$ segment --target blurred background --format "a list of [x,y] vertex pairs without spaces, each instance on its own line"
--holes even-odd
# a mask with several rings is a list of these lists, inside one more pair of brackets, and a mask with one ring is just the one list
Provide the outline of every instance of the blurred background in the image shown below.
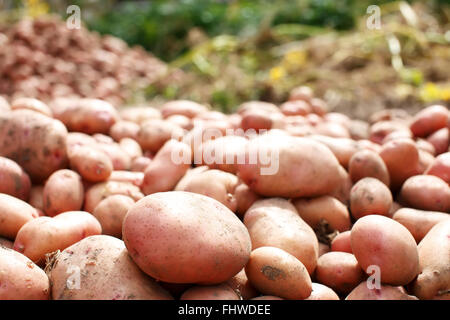
[[[332,110],[365,120],[374,111],[386,108],[402,108],[414,113],[428,104],[440,102],[450,107],[450,2],[446,0],[415,1],[335,0],[158,0],[149,1],[89,0],[0,0],[0,94],[9,98],[25,95],[47,100],[62,96],[87,96],[105,99],[116,105],[133,104],[149,101],[156,105],[167,100],[183,98],[205,103],[223,112],[231,112],[243,101],[260,100],[278,103],[285,101],[291,89],[300,85],[310,86],[318,97],[322,97]],[[65,22],[73,15],[66,10],[71,5],[77,5],[81,10],[82,30],[69,29]],[[377,11],[368,11],[368,6],[378,5],[380,16],[380,28],[373,28]]]

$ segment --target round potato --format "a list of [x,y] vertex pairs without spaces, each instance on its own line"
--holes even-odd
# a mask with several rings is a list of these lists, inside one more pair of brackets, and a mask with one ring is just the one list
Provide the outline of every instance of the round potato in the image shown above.
[[30,179],[27,173],[14,161],[4,157],[0,157],[0,193],[5,193],[25,201],[27,201],[29,197],[31,185]]
[[444,106],[440,105],[432,105],[422,110],[415,115],[410,126],[410,128],[414,135],[420,137],[428,136],[430,134],[438,130],[447,126],[447,122],[449,117],[449,111]]
[[120,147],[125,151],[132,160],[138,157],[139,157],[143,156],[143,152],[139,144],[134,139],[130,138],[122,138],[119,142]]
[[229,285],[225,284],[217,284],[219,285],[201,286],[196,285],[188,289],[181,295],[180,300],[240,300],[240,297],[236,293]]
[[183,136],[184,130],[177,125],[170,122],[158,119],[152,119],[154,120],[149,120],[143,123],[137,135],[136,140],[140,145],[143,150],[147,150],[152,152],[156,152],[169,140],[174,138],[178,138]]
[[92,182],[99,182],[107,180],[111,173],[113,169],[113,165],[111,159],[103,152],[99,150],[92,146],[80,146],[73,150],[69,156],[70,165],[72,169],[76,171],[86,180]]
[[273,295],[288,299],[292,299],[301,300],[307,298],[312,293],[312,285],[310,277],[304,265],[295,257],[284,250],[274,247],[261,247],[252,251],[250,258],[245,268],[246,275],[253,286],[258,289],[262,294]]
[[12,239],[16,237],[17,233],[22,226],[29,221],[39,216],[38,211],[27,203],[19,199],[6,194],[0,193],[0,236]]
[[351,231],[346,231],[341,233],[340,233],[332,240],[331,245],[331,251],[337,252],[335,251],[341,252],[354,253],[352,252],[351,241]]
[[360,180],[352,187],[350,194],[350,208],[352,216],[357,219],[367,215],[376,214],[387,216],[389,215],[393,200],[391,192],[386,185],[379,180],[374,178],[367,177]]
[[390,183],[389,173],[387,168],[383,160],[376,152],[369,150],[360,150],[354,154],[351,158],[349,162],[349,173],[353,183],[357,182],[363,178],[367,177],[371,177],[375,178],[379,180],[389,187]]
[[411,282],[416,277],[419,272],[419,260],[416,242],[410,232],[404,226],[392,219],[379,215],[369,215],[361,218],[355,223],[351,231],[351,242],[352,250],[359,264],[365,272],[370,272],[369,266],[379,267],[381,283],[394,285],[405,285]]
[[229,279],[238,273],[248,261],[251,249],[251,241],[247,230],[240,220],[227,208],[219,202],[211,198],[197,194],[179,191],[152,194],[137,202],[128,212],[124,220],[122,234],[126,245],[132,258],[142,270],[156,279],[167,282],[178,283],[218,284]]
[[104,234],[113,236],[118,238],[122,238],[122,227],[123,221],[129,209],[134,205],[135,201],[131,198],[127,196],[118,194],[119,195],[112,195],[102,200],[95,208],[92,214],[98,220],[101,225],[102,233]]

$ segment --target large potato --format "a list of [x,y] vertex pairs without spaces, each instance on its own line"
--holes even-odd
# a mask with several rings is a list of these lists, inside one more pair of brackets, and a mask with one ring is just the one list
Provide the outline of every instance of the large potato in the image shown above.
[[246,275],[253,286],[263,294],[272,295],[284,298],[301,300],[310,296],[312,289],[311,279],[305,266],[295,257],[284,250],[274,247],[260,247],[252,251],[250,258],[245,268]]
[[38,181],[42,181],[49,177],[53,172],[59,169],[65,168],[67,164],[66,147],[66,142],[67,130],[61,122],[48,117],[39,113],[29,110],[22,109],[6,113],[0,113],[0,155],[11,159],[17,162],[29,175],[31,179]]
[[28,222],[20,229],[15,239],[14,246],[15,250],[25,255],[35,263],[41,265],[45,260],[45,255],[58,250],[62,250],[88,236],[101,234],[102,231],[100,223],[90,213],[79,211],[70,211],[58,215],[54,218],[46,217],[39,217]]
[[30,193],[31,183],[30,179],[28,175],[17,163],[12,160],[0,156],[0,193],[5,193],[25,201],[29,199],[28,198]]
[[179,191],[152,194],[137,202],[128,212],[123,223],[123,238],[132,258],[142,270],[156,279],[167,282],[182,283],[215,284],[226,281],[238,273],[248,261],[251,249],[251,241],[247,230],[240,220],[227,208],[219,202],[211,198],[197,194]]
[[104,235],[97,235],[85,238],[55,255],[46,268],[48,274],[52,284],[51,295],[54,300],[170,300],[173,298],[153,280],[142,272],[131,259],[123,242],[116,238]]
[[38,211],[27,203],[19,199],[6,194],[0,193],[0,236],[12,239],[16,237],[17,233],[22,226],[29,221],[39,216]]
[[358,181],[352,188],[350,194],[350,208],[352,216],[356,219],[358,219],[366,215],[377,214],[387,216],[389,215],[393,200],[391,192],[386,185],[379,180],[371,177],[367,177]]
[[369,215],[361,218],[355,223],[351,231],[351,244],[353,253],[362,269],[369,273],[368,266],[374,266],[379,267],[381,282],[385,284],[395,285],[405,285],[411,282],[416,277],[419,272],[419,260],[416,242],[410,232],[404,226],[392,219],[379,215]]
[[450,256],[450,220],[441,221],[433,227],[421,241],[418,246],[420,268],[420,272],[417,278],[412,285],[412,292],[420,299],[432,299],[439,298],[450,299],[450,270],[449,266]]
[[312,228],[306,222],[301,219],[293,205],[287,200],[279,198],[257,200],[249,209],[244,217],[244,223],[247,228],[251,238],[253,250],[264,246],[277,247],[293,255],[303,263],[310,274],[312,274],[316,266],[318,255],[318,240]]
[[62,169],[57,171],[51,175],[44,185],[43,194],[43,204],[46,215],[50,216],[54,216],[67,211],[77,211],[81,209],[84,201],[84,188],[80,176],[74,171],[66,169]]
[[375,178],[379,180],[389,187],[390,183],[390,179],[388,170],[383,160],[376,152],[369,150],[360,150],[354,154],[351,158],[349,162],[349,173],[353,183],[357,182],[363,178],[367,177],[371,177]]
[[50,286],[49,279],[43,270],[41,269],[25,256],[13,250],[0,246],[0,300],[49,300]]
[[412,296],[407,294],[402,287],[396,287],[388,285],[381,284],[379,288],[369,288],[367,282],[363,281],[355,288],[350,293],[345,300],[418,300],[417,297]]
[[267,134],[249,141],[247,145],[245,164],[238,164],[238,170],[240,178],[253,190],[262,195],[267,196],[298,197],[311,197],[324,195],[333,191],[339,183],[339,164],[336,158],[328,148],[320,143],[307,138],[291,137],[287,136],[282,139],[276,135]]

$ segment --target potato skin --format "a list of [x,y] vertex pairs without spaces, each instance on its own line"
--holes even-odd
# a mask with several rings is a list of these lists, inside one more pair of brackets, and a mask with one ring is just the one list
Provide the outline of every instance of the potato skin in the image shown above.
[[301,261],[305,266],[310,274],[312,274],[316,266],[319,251],[318,240],[312,228],[306,222],[301,219],[293,205],[285,199],[279,198],[271,198],[256,201],[244,216],[244,223],[247,228],[251,238],[253,250],[265,246],[277,247],[291,254]]
[[364,216],[372,214],[376,214],[388,216],[392,205],[393,199],[391,192],[386,185],[379,180],[371,177],[360,179],[352,188],[350,194],[350,208],[352,216],[356,219],[358,219]]
[[236,293],[230,286],[224,283],[224,284],[213,285],[207,286],[200,286],[196,285],[188,289],[181,295],[180,300],[240,300],[239,296]]
[[110,235],[118,238],[122,238],[122,227],[123,221],[129,209],[134,205],[135,201],[131,198],[127,196],[123,195],[112,195],[102,200],[95,208],[92,214],[97,218],[101,225],[102,231],[103,234]]
[[424,174],[437,176],[438,177],[445,181],[446,183],[450,185],[450,152],[446,152],[436,157],[432,164],[428,167],[424,173]]
[[69,156],[70,165],[72,169],[76,171],[86,180],[92,182],[99,182],[107,180],[111,173],[113,169],[113,165],[111,159],[103,152],[98,150],[92,146],[80,146],[71,152]]
[[46,215],[53,217],[63,212],[70,211],[79,211],[82,207],[84,199],[84,190],[81,178],[76,172],[67,169],[63,169],[57,171],[51,175],[44,185],[43,196],[44,212],[45,210]]
[[362,281],[364,277],[364,273],[354,255],[346,252],[330,252],[319,257],[315,273],[317,281],[340,293],[348,293]]
[[353,183],[357,182],[363,178],[367,177],[371,177],[375,178],[379,180],[389,187],[390,183],[390,179],[388,170],[385,164],[380,156],[376,152],[369,150],[360,150],[354,154],[351,158],[349,162],[349,173]]
[[[88,237],[67,248],[55,256],[46,269],[52,284],[51,295],[54,300],[172,300],[173,298],[152,279],[143,273],[132,261],[123,242],[116,238],[105,235],[97,235]],[[71,288],[66,284],[76,279],[76,273],[79,269],[81,276],[78,290],[76,281],[71,283],[76,287]]]
[[23,255],[11,249],[0,246],[0,283],[2,284],[0,287],[0,300],[49,300],[50,286],[49,280],[45,272],[36,265],[29,259]]
[[331,245],[331,251],[345,252],[350,253],[354,253],[352,252],[351,241],[351,231],[346,231],[341,233],[340,233],[332,240]]
[[396,287],[388,285],[381,284],[380,288],[369,289],[365,280],[355,288],[348,295],[345,300],[418,300],[417,297],[413,296],[407,294],[402,287]]
[[393,285],[405,285],[411,282],[416,277],[419,272],[419,260],[416,242],[410,232],[404,226],[392,219],[378,215],[369,215],[361,218],[354,224],[351,233],[351,240],[352,250],[359,264],[365,272],[370,265],[377,265],[380,269],[380,275],[382,283]]
[[274,247],[260,247],[252,251],[250,259],[245,267],[245,271],[248,278],[252,285],[264,294],[273,295],[288,299],[296,299],[301,300],[310,296],[312,289],[311,279],[304,265],[296,258],[284,250]]
[[53,218],[47,217],[39,217],[28,222],[19,230],[14,243],[14,250],[15,250],[25,255],[35,263],[41,265],[45,260],[45,254],[53,252],[57,250],[62,250],[88,236],[101,234],[101,224],[91,214],[81,211],[69,211],[58,215]]
[[122,233],[124,241],[132,258],[142,270],[156,279],[167,282],[180,283],[216,284],[226,281],[238,273],[248,261],[251,249],[251,241],[247,230],[240,220],[227,208],[219,202],[211,198],[197,194],[179,191],[152,194],[137,202],[128,212],[124,220]]
[[175,100],[165,103],[161,108],[161,114],[163,118],[167,118],[173,115],[183,115],[189,118],[193,118],[199,115],[208,111],[208,110],[205,106],[190,100]]
[[430,175],[417,175],[406,180],[401,189],[400,194],[401,200],[408,206],[418,209],[433,211],[450,212],[450,186],[444,181],[438,177]]
[[[328,148],[320,143],[307,138],[285,136],[282,140],[275,135],[266,134],[252,140],[247,144],[245,164],[238,164],[238,170],[240,178],[253,190],[263,196],[300,197],[312,197],[328,194],[336,188],[339,182],[339,164],[336,158]],[[272,161],[267,165],[263,165],[261,161],[261,154],[270,156]],[[258,155],[256,163],[251,163],[251,157]],[[265,173],[262,169],[267,169]]]
[[331,228],[340,232],[342,232],[350,229],[351,222],[350,221],[350,216],[347,207],[338,200],[330,196],[322,196],[317,198],[307,199],[296,199],[292,202],[301,218],[313,228],[318,227],[321,222],[326,221]]
[[428,211],[420,210],[409,208],[401,208],[394,213],[393,218],[396,221],[400,223],[408,229],[414,237],[417,243],[418,243],[423,239],[433,226],[440,222],[445,220],[450,219],[450,215],[440,212]]
[[6,113],[0,113],[0,152],[0,156],[7,157],[17,162],[28,174],[32,180],[37,182],[42,181],[49,177],[53,172],[59,169],[65,168],[67,164],[66,143],[67,130],[61,122],[36,112],[24,109],[20,109]]
[[31,186],[31,182],[29,177],[27,173],[14,161],[4,157],[0,157],[0,193],[5,193],[25,201],[27,201],[29,196]]
[[39,210],[43,211],[43,206],[44,208],[43,201],[43,192],[44,186],[42,185],[33,185],[30,190],[30,194],[28,202],[30,205]]
[[234,197],[236,198],[237,206],[236,213],[241,217],[243,217],[247,211],[253,204],[256,201],[260,199],[260,196],[250,189],[245,183],[240,180],[234,191]]
[[339,296],[330,288],[322,284],[318,283],[312,282],[312,290],[311,295],[307,298],[304,300],[340,300]]
[[32,98],[28,98],[22,97],[23,98],[18,98],[12,101],[11,108],[11,110],[24,109],[28,109],[45,115],[49,117],[50,117],[54,116],[51,110],[46,104],[41,101],[37,99]]
[[22,226],[27,222],[33,219],[38,217],[39,215],[35,208],[32,207],[27,203],[19,199],[6,194],[0,193],[0,236],[12,239],[16,237],[17,233]]
[[158,152],[159,149],[168,141],[173,138],[182,137],[184,130],[177,125],[170,122],[158,119],[154,119],[146,121],[142,124],[136,138],[136,140],[144,151]]
[[417,278],[411,286],[413,293],[420,299],[433,299],[442,296],[448,299],[450,284],[450,271],[449,267],[450,255],[450,220],[441,221],[433,227],[421,241],[418,246],[420,269],[420,273]]
[[422,110],[415,115],[410,126],[411,131],[415,136],[422,137],[426,136],[441,128],[446,127],[449,115],[449,111],[444,106],[440,105],[432,105]]

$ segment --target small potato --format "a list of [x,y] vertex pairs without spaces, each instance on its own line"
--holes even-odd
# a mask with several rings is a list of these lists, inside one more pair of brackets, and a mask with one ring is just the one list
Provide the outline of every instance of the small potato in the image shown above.
[[419,138],[416,140],[416,144],[420,152],[420,150],[427,152],[432,155],[435,156],[436,154],[436,150],[434,146],[426,140]]
[[429,167],[425,170],[424,174],[436,176],[440,178],[450,185],[450,152],[446,152],[436,157]]
[[31,206],[27,203],[19,199],[6,194],[0,193],[0,236],[12,239],[16,237],[17,233],[22,226],[27,222],[39,216],[37,210]]
[[263,110],[264,112],[271,113],[281,113],[281,112],[277,106],[273,104],[268,102],[258,101],[249,101],[242,103],[237,109],[237,113],[241,115],[249,111],[256,110]]
[[351,138],[358,141],[365,140],[369,138],[369,125],[367,122],[360,120],[351,120],[349,124],[348,128]]
[[318,283],[312,282],[312,290],[311,295],[307,298],[304,300],[340,300],[339,296],[330,288],[322,284]]
[[254,192],[243,182],[239,180],[238,184],[235,189],[234,192],[234,196],[236,200],[237,204],[237,206],[236,213],[241,217],[243,217],[247,211],[253,204],[256,201],[260,199],[260,196]]
[[200,104],[193,101],[185,100],[173,100],[175,101],[170,101],[161,106],[161,113],[164,118],[174,115],[183,115],[189,118],[193,118],[199,115],[208,111],[208,110],[205,106]]
[[374,178],[367,177],[360,180],[352,187],[350,194],[350,208],[352,216],[357,219],[367,215],[376,214],[388,216],[393,202],[392,194],[386,185],[379,180]]
[[140,124],[148,120],[153,119],[161,119],[161,113],[158,109],[148,106],[133,106],[129,107],[125,107],[119,111],[120,116],[123,120],[133,122],[137,124]]
[[262,130],[268,130],[277,126],[276,123],[283,119],[283,114],[279,113],[268,112],[260,109],[252,109],[254,110],[249,110],[245,112],[241,113],[242,118],[241,121],[241,127],[244,131],[248,131],[253,130],[259,132]]
[[51,175],[44,185],[43,196],[43,204],[46,215],[53,217],[63,212],[70,211],[79,211],[82,207],[84,199],[84,190],[81,178],[76,172],[67,169],[63,169],[57,171]]
[[249,281],[245,272],[245,269],[242,269],[241,271],[226,282],[243,300],[248,300],[258,296],[258,291],[253,287]]
[[43,211],[44,206],[43,201],[43,192],[44,186],[40,185],[36,185],[31,187],[30,191],[30,195],[28,203],[35,208],[39,210]]
[[369,288],[367,282],[363,281],[355,288],[348,295],[345,300],[418,300],[417,297],[413,296],[407,294],[402,287],[396,287],[388,285],[381,284],[379,288]]
[[449,266],[450,256],[450,219],[437,223],[426,235],[421,241],[418,246],[420,268],[420,272],[417,278],[412,285],[412,292],[420,299],[432,299],[441,297],[449,297],[450,279],[450,270]]
[[13,101],[11,105],[11,110],[22,109],[27,109],[41,113],[49,117],[53,117],[53,114],[51,110],[46,104],[41,101],[37,99],[31,98],[18,98],[14,100]]
[[304,221],[300,217],[294,206],[290,202],[285,199],[279,198],[270,198],[256,201],[249,209],[244,216],[244,223],[247,228],[251,238],[253,250],[265,246],[277,247],[291,254],[301,261],[311,275],[316,267],[319,247],[317,238],[312,228]]
[[99,182],[107,180],[111,173],[113,169],[113,165],[111,159],[103,152],[97,149],[93,146],[80,146],[73,150],[73,151],[69,156],[70,165],[72,169],[76,171],[86,180],[92,182]]
[[389,173],[387,168],[383,160],[376,152],[369,150],[362,150],[355,153],[351,158],[349,162],[349,174],[354,184],[363,178],[367,177],[371,177],[375,178],[379,180],[389,187],[390,183]]
[[420,137],[424,137],[438,130],[447,126],[447,122],[449,117],[449,111],[444,106],[440,105],[432,105],[422,110],[415,115],[410,126],[412,133],[416,136]]
[[122,138],[119,143],[120,146],[125,153],[127,153],[132,160],[138,157],[144,156],[142,150],[140,146],[134,139],[130,138]]
[[288,116],[292,116],[299,115],[303,116],[308,114],[312,112],[311,107],[307,102],[301,100],[298,100],[294,101],[288,101],[280,105],[280,109],[284,115]]
[[106,182],[98,183],[93,185],[87,189],[85,196],[84,210],[88,212],[93,213],[95,208],[100,202],[102,200],[112,195],[120,194],[128,196],[137,201],[144,197],[138,186],[128,182],[108,181]]
[[105,143],[99,143],[96,145],[99,150],[104,152],[108,156],[112,162],[113,168],[115,170],[129,170],[131,163],[131,159],[129,155],[123,151],[118,143],[113,143],[109,144]]
[[4,157],[0,157],[0,193],[5,193],[25,201],[27,201],[29,197],[31,185],[30,179],[27,173],[14,161]]
[[323,196],[318,198],[306,199],[301,198],[293,200],[293,204],[297,210],[301,218],[310,226],[314,229],[324,222],[328,223],[329,227],[340,232],[342,232],[350,229],[351,222],[350,221],[350,216],[346,206],[336,199],[330,196]]
[[145,170],[144,180],[142,184],[142,192],[146,195],[152,194],[158,192],[164,192],[173,190],[177,184],[191,166],[192,157],[190,148],[185,144],[172,139],[172,140],[167,141],[152,161]]
[[354,255],[346,252],[330,252],[319,257],[315,273],[317,281],[340,293],[348,293],[356,287],[364,278],[364,273]]
[[307,86],[298,86],[300,87],[296,87],[290,91],[289,97],[288,101],[295,101],[299,100],[309,102],[315,97],[311,88]]
[[[51,295],[53,300],[173,300],[170,294],[139,269],[130,257],[123,241],[116,238],[104,235],[98,235],[85,238],[55,255],[47,266],[46,270],[52,284]],[[74,270],[78,270],[82,276],[77,284]]]
[[125,121],[123,120],[117,122],[113,125],[112,125],[110,129],[109,134],[114,140],[118,142],[122,139],[125,138],[129,138],[136,139],[138,133],[140,129],[140,127],[137,123],[129,121]]
[[225,284],[218,284],[220,285],[202,286],[194,286],[188,289],[181,295],[180,300],[240,300],[239,296],[236,293],[229,285]]
[[336,252],[341,252],[354,253],[352,252],[351,241],[351,231],[346,231],[341,233],[340,233],[332,240],[331,245],[331,251]]
[[400,194],[401,199],[406,205],[416,209],[433,211],[450,212],[450,187],[446,182],[436,176],[428,175],[417,175],[406,180],[401,189]]
[[182,128],[177,125],[167,121],[157,119],[153,119],[143,123],[137,135],[136,140],[140,145],[143,150],[147,150],[153,152],[157,152],[168,140],[176,138],[177,139],[183,136],[184,132]]
[[426,235],[432,227],[438,223],[447,219],[450,219],[450,215],[440,212],[418,210],[410,208],[402,208],[397,210],[393,216],[394,220],[400,223],[408,229],[414,237],[418,244]]
[[[385,121],[381,121],[374,124],[370,127],[370,135],[369,140],[375,143],[383,144],[401,137],[402,138],[412,138],[412,134],[405,122],[396,120],[389,120]],[[394,134],[396,135],[395,139],[386,139],[389,141],[384,141],[388,136]]]
[[134,159],[132,161],[130,170],[134,172],[144,172],[147,167],[151,162],[152,160],[149,158],[145,156],[141,156]]
[[367,272],[371,272],[369,266],[377,266],[380,271],[380,278],[382,283],[393,285],[405,285],[411,282],[416,277],[419,272],[419,259],[416,242],[410,232],[404,226],[392,219],[379,215],[369,215],[361,218],[355,223],[351,231],[351,244],[353,253],[362,269]]
[[41,269],[25,256],[13,250],[0,246],[0,300],[49,300],[50,286],[49,279],[43,270]]
[[134,205],[135,201],[131,198],[127,196],[121,195],[113,195],[106,198],[99,203],[95,208],[92,214],[97,218],[101,225],[102,233],[104,234],[113,236],[118,238],[122,238],[122,228],[123,220],[129,209]]
[[277,296],[288,299],[294,299],[301,300],[307,298],[312,293],[312,286],[311,279],[305,266],[295,257],[284,250],[274,247],[261,247],[252,251],[250,258],[245,268],[246,275],[253,286],[264,294]]
[[427,137],[427,141],[431,144],[432,144],[435,150],[435,154],[438,155],[443,153],[447,151],[449,147],[450,143],[450,129],[448,128],[443,128],[434,132],[434,133]]
[[166,118],[166,121],[171,122],[186,130],[190,130],[193,128],[193,124],[191,119],[183,115],[175,114]]
[[53,218],[47,217],[39,217],[28,222],[19,230],[14,243],[14,250],[15,250],[25,255],[35,263],[41,266],[45,261],[45,255],[58,250],[62,250],[88,236],[101,234],[102,230],[99,222],[91,214],[81,211],[69,211],[58,215]]

